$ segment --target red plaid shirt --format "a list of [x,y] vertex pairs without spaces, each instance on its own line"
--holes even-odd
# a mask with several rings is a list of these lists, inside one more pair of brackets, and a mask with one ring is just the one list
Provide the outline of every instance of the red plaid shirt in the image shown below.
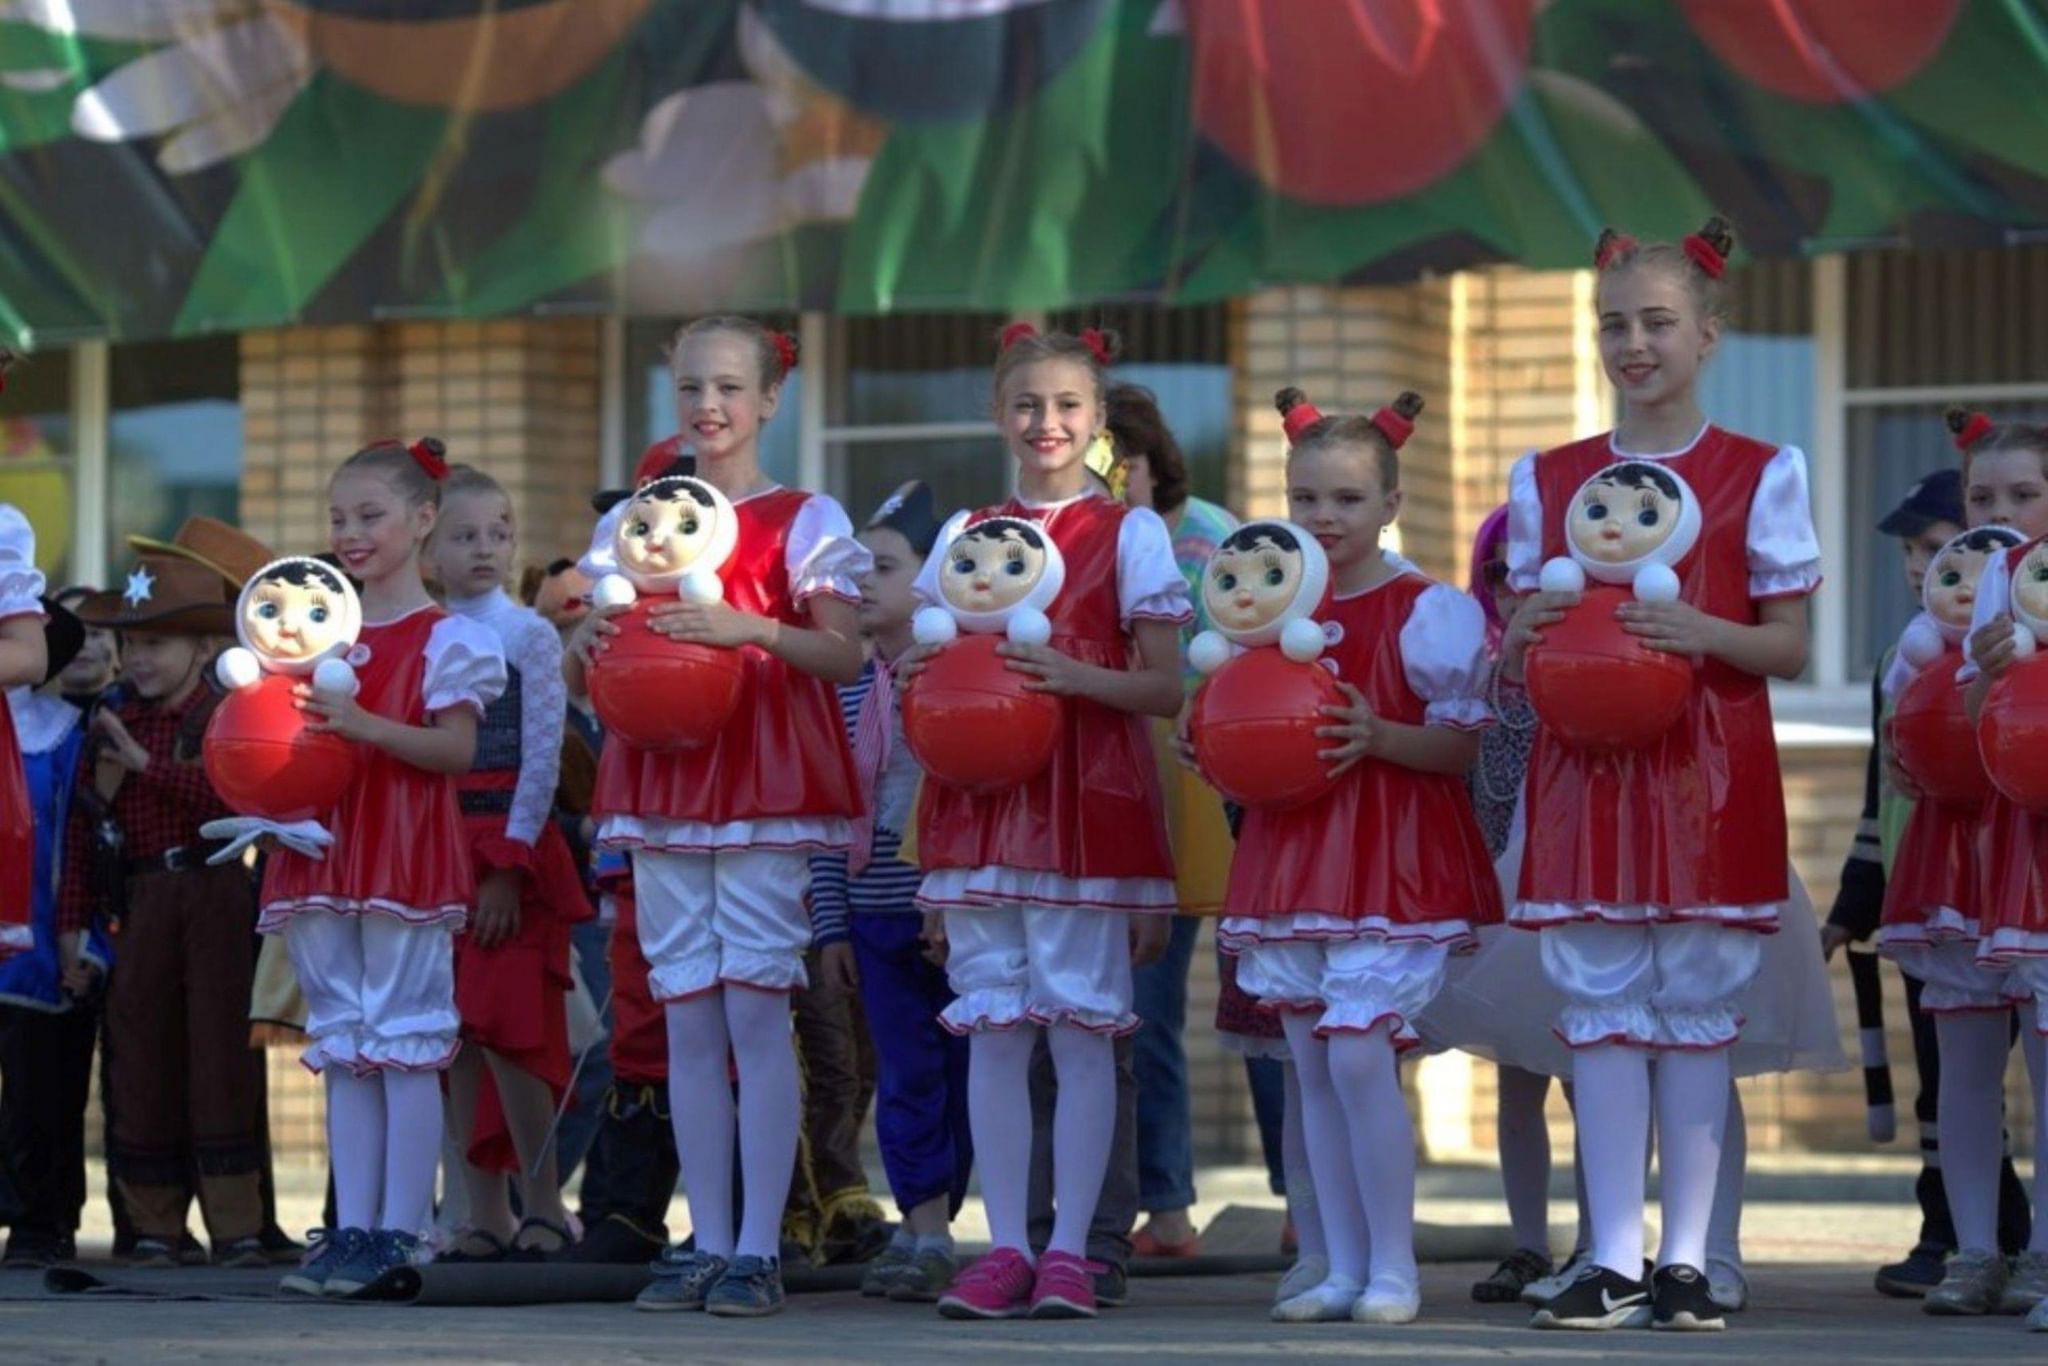
[[[200,827],[208,821],[233,814],[214,791],[200,762],[180,762],[173,754],[176,737],[188,714],[208,696],[203,683],[181,704],[172,708],[134,699],[113,710],[135,741],[147,751],[151,760],[143,773],[126,772],[111,805],[111,815],[125,836],[123,859],[158,858],[170,849],[201,843]],[[60,933],[85,928],[97,908],[91,864],[97,855],[91,822],[82,804],[74,801],[64,844],[65,856],[58,897],[58,926]],[[89,740],[81,757],[78,782],[83,790],[92,785],[96,748]]]

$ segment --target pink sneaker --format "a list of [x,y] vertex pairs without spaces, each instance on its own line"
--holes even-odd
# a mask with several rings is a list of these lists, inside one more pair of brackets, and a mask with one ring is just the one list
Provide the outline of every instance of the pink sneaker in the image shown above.
[[1033,1270],[1021,1252],[1007,1247],[995,1249],[977,1261],[956,1279],[951,1288],[938,1300],[938,1310],[942,1316],[954,1319],[999,1319],[1021,1317],[1033,1310]]
[[1035,1319],[1093,1318],[1097,1312],[1094,1277],[1106,1269],[1102,1265],[1068,1253],[1049,1251],[1041,1257],[1031,1295],[1030,1316]]

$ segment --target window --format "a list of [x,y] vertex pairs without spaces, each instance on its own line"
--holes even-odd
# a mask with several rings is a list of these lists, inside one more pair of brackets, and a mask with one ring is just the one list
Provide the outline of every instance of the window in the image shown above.
[[38,563],[53,589],[70,582],[74,565],[72,495],[75,476],[72,407],[72,369],[69,351],[53,351],[25,358],[7,377],[5,399],[0,402],[0,500],[21,510],[35,530]]
[[123,563],[127,537],[139,534],[169,540],[188,516],[205,515],[237,523],[243,446],[239,388],[239,339],[230,336],[196,341],[113,346],[109,370],[108,525],[110,562]]

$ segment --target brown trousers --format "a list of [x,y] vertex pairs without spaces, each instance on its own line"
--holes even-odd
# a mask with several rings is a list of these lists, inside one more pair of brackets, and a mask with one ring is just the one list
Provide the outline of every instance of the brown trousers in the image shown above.
[[841,1204],[849,1199],[867,1200],[868,1187],[861,1157],[861,1136],[875,1093],[876,1061],[859,995],[825,983],[814,951],[806,960],[811,985],[792,994],[792,1010],[803,1088],[803,1117],[796,1172],[788,1201],[785,1231],[800,1241],[822,1239]]
[[260,1186],[264,1139],[263,1055],[250,1047],[248,1015],[255,956],[253,891],[244,868],[234,865],[131,877],[109,987],[106,1022],[111,1120],[109,1165],[138,1236],[177,1242],[185,1226],[189,1191],[196,1184],[201,1210],[215,1247],[259,1234],[263,1222]]

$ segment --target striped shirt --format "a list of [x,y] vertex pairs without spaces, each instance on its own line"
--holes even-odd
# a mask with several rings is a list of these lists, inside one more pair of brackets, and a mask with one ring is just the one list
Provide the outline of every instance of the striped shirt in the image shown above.
[[[810,903],[814,948],[846,940],[849,933],[849,915],[854,912],[910,913],[923,876],[920,868],[898,859],[904,836],[897,827],[907,824],[918,775],[916,762],[902,736],[900,713],[892,717],[888,756],[871,798],[876,808],[870,862],[857,880],[848,878],[848,857],[842,852],[812,856],[810,863]],[[844,724],[851,739],[861,705],[873,687],[874,665],[869,663],[858,680],[837,690]]]

